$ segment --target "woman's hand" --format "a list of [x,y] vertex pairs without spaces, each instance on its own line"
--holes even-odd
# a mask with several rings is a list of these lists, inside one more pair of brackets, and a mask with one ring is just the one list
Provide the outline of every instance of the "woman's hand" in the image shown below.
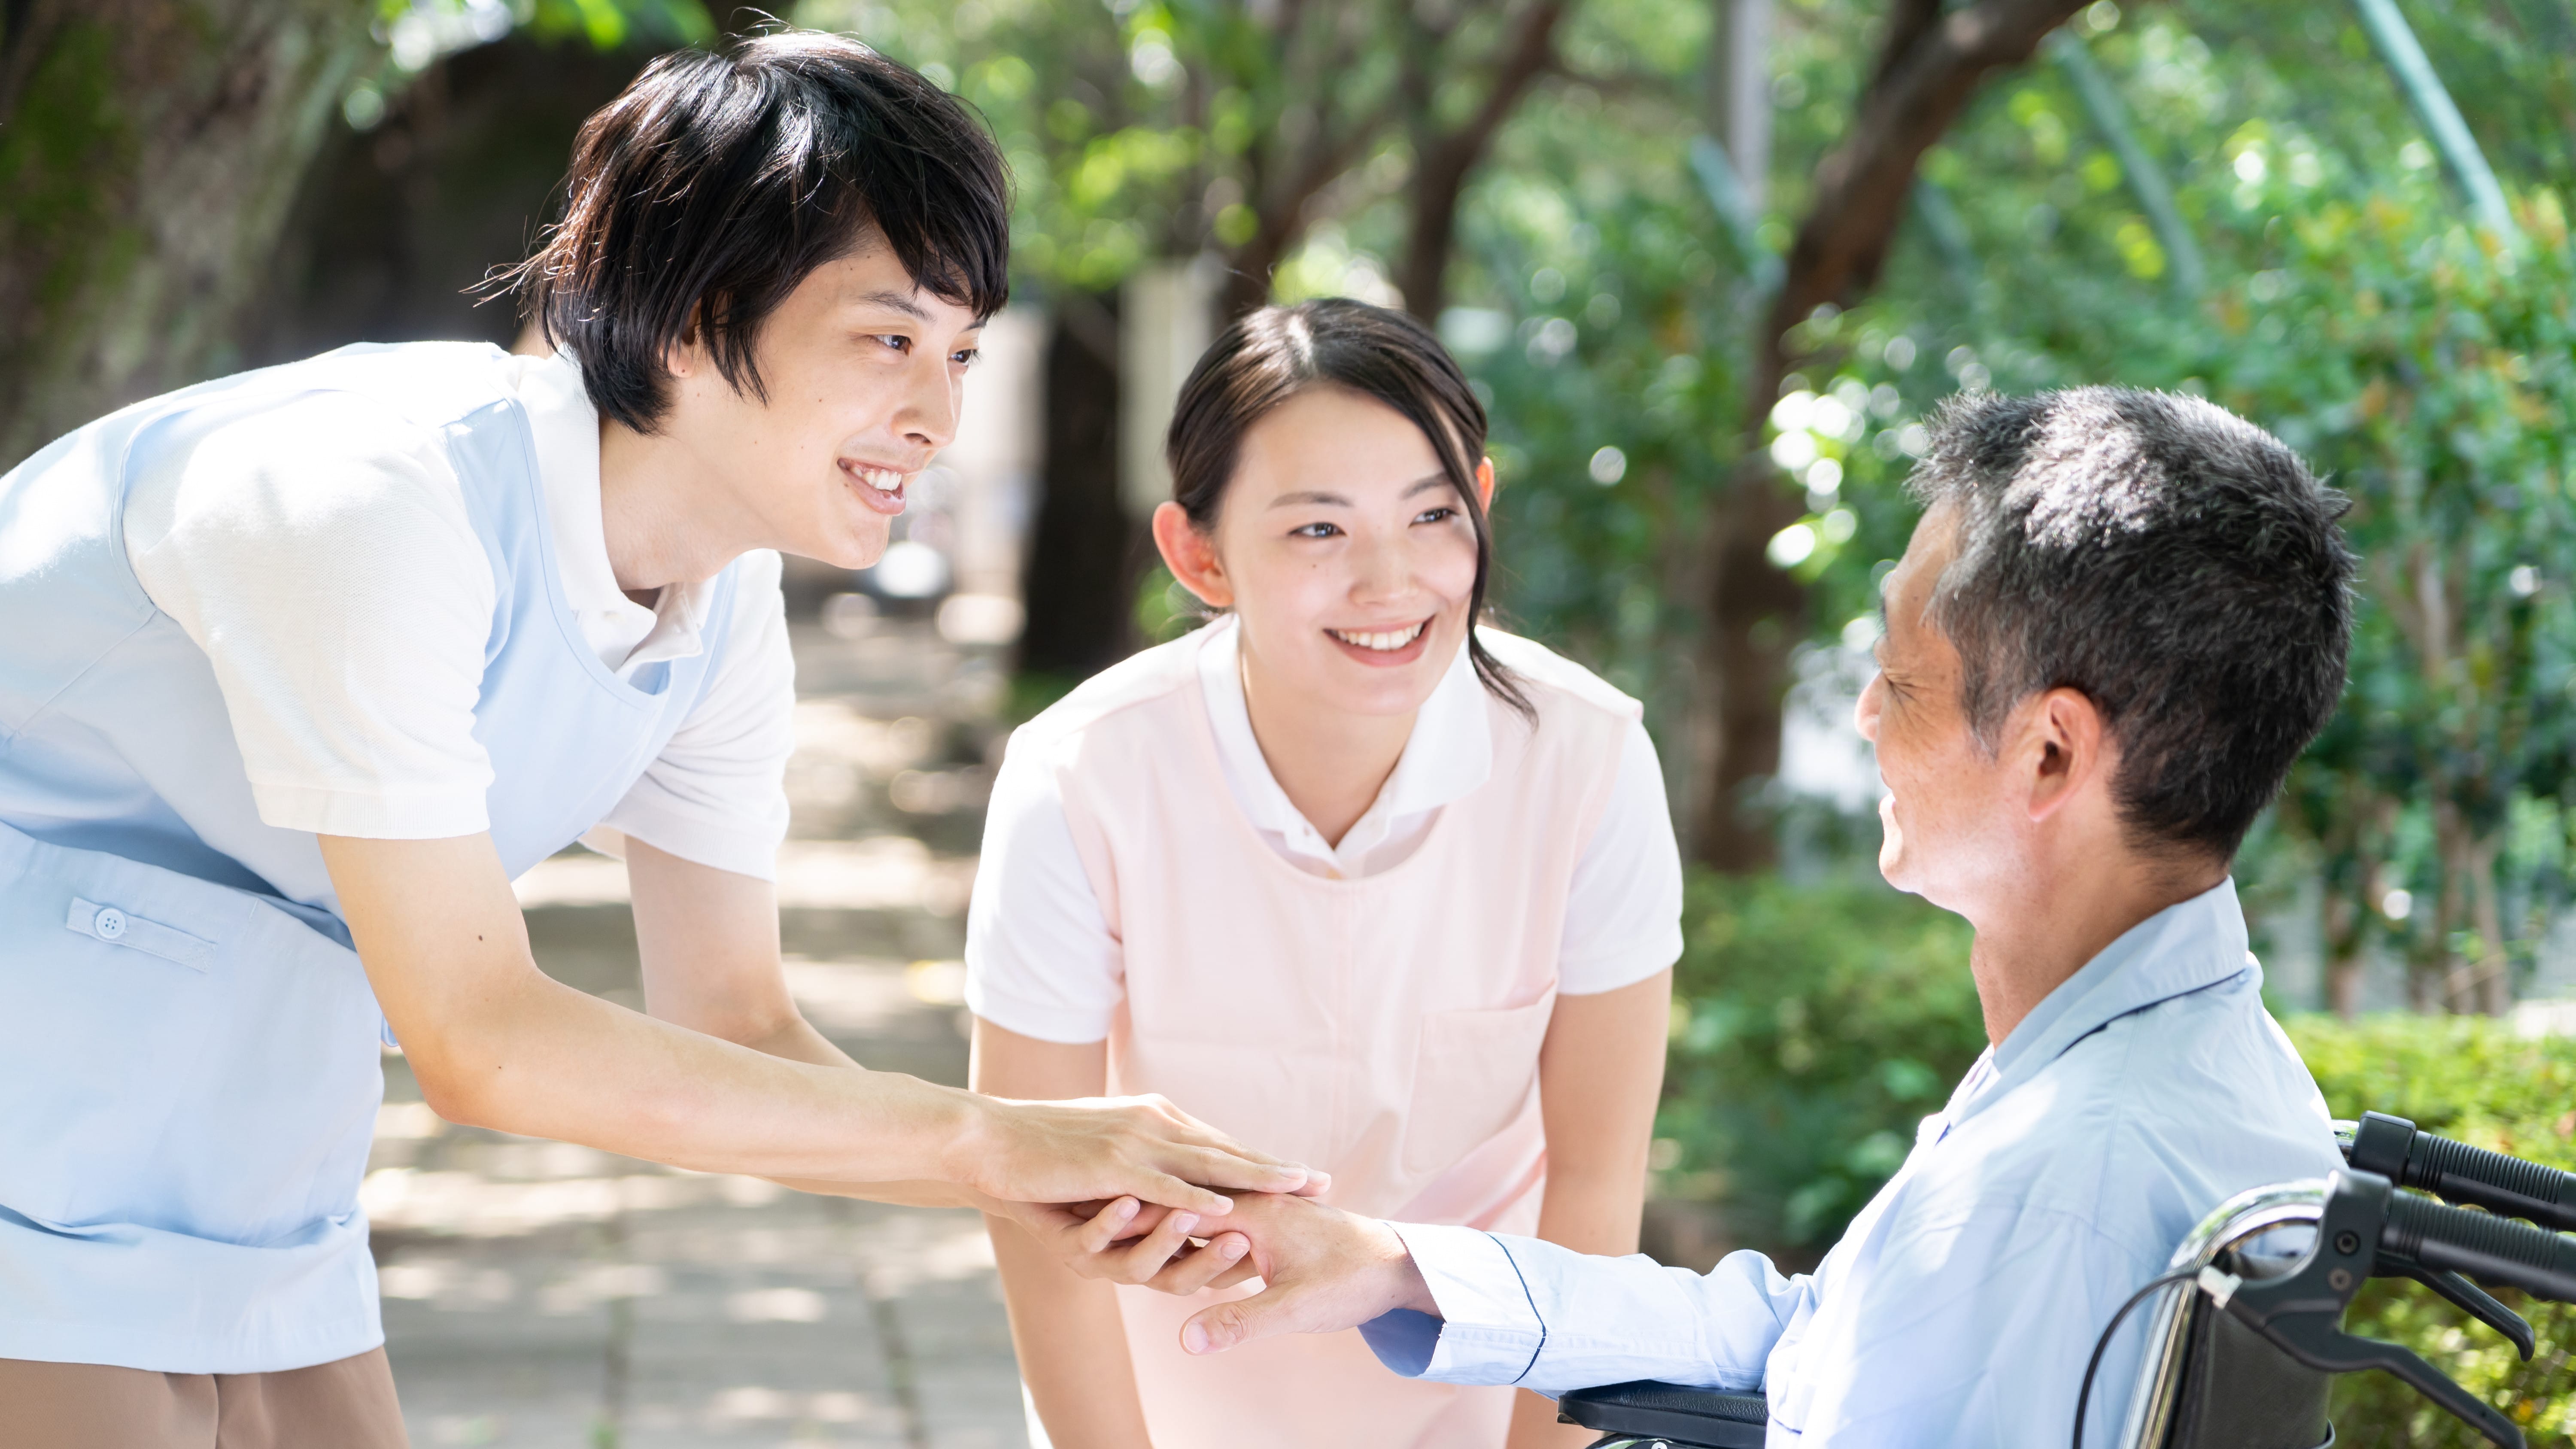
[[[1063,1205],[1016,1203],[988,1205],[987,1211],[1011,1220],[1078,1277],[1112,1283],[1143,1286],[1178,1295],[1231,1286],[1251,1276],[1249,1241],[1241,1233],[1203,1228],[1198,1214],[1120,1198],[1113,1201]],[[1212,1234],[1202,1241],[1192,1238],[1194,1230]]]
[[1231,1212],[1234,1202],[1215,1189],[1277,1193],[1304,1191],[1320,1174],[1249,1149],[1180,1111],[1160,1096],[1049,1101],[1020,1101],[971,1096],[967,1124],[952,1140],[947,1156],[950,1178],[1002,1204],[1028,1204],[1108,1201],[1126,1197],[1208,1219]]

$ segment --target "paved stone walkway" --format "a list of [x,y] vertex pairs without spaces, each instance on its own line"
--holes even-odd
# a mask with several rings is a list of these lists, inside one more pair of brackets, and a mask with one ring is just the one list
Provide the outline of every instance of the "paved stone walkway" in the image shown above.
[[[399,1058],[388,1058],[387,1097],[364,1197],[375,1225],[391,1357],[415,1444],[619,1449],[765,1445],[1025,1449],[1017,1378],[988,1246],[977,1217],[805,1196],[754,1179],[688,1174],[575,1146],[448,1126],[427,1109]],[[792,988],[815,1025],[864,1064],[962,1085],[966,1059],[959,994],[964,903],[1000,728],[993,720],[1005,686],[997,657],[946,647],[922,625],[888,621],[855,641],[799,626],[799,752],[788,781],[796,815],[781,869],[782,922]],[[519,884],[539,965],[562,981],[628,1005],[641,1006],[622,866],[572,853],[544,864]]]

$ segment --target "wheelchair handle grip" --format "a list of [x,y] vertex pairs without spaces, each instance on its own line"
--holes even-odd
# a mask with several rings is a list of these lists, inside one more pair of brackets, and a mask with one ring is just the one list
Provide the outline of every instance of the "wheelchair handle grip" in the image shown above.
[[2544,1300],[2576,1303],[2576,1241],[2542,1228],[2416,1196],[2392,1193],[2380,1241],[2381,1251],[2438,1270],[2452,1270],[2489,1284],[2511,1286]]
[[2576,1175],[2418,1130],[2410,1120],[2367,1111],[2356,1126],[2344,1156],[2352,1167],[2385,1176],[2396,1186],[2420,1189],[2454,1203],[2464,1203],[2561,1231],[2576,1230]]

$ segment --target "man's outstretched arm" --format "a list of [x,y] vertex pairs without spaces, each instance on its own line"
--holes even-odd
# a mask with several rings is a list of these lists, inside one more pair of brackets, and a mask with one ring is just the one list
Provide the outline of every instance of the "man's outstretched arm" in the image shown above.
[[1810,1280],[1782,1278],[1758,1253],[1734,1253],[1708,1276],[1661,1266],[1642,1256],[1608,1258],[1585,1255],[1536,1239],[1492,1235],[1470,1228],[1385,1224],[1296,1199],[1245,1196],[1223,1226],[1252,1240],[1251,1266],[1266,1282],[1262,1294],[1205,1310],[1184,1326],[1183,1346],[1191,1352],[1214,1352],[1279,1332],[1325,1332],[1358,1325],[1384,1364],[1399,1374],[1461,1384],[1512,1384],[1548,1393],[1643,1378],[1742,1391],[1760,1385],[1770,1348],[1808,1299]]
[[986,1199],[1038,1203],[1130,1195],[1214,1218],[1230,1209],[1218,1188],[1301,1187],[1311,1174],[1264,1159],[1156,1099],[1087,1103],[1007,1103],[893,1074],[858,1070],[782,1008],[768,1027],[749,1017],[728,1026],[705,1010],[676,1012],[757,1040],[753,1047],[675,1025],[559,985],[536,969],[511,885],[487,834],[440,840],[384,840],[323,836],[320,844],[367,975],[432,1107],[452,1121],[574,1142],[700,1171],[733,1172],[820,1184],[887,1185],[881,1194],[910,1200],[942,1183]]

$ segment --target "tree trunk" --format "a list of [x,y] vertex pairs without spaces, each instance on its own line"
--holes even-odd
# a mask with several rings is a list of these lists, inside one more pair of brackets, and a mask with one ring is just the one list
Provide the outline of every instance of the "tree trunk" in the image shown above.
[[1268,304],[1273,273],[1292,247],[1302,238],[1305,224],[1302,198],[1293,212],[1265,212],[1253,236],[1228,257],[1224,284],[1219,295],[1220,320],[1227,322]]
[[1763,452],[1763,430],[1782,380],[1796,361],[1786,343],[1791,330],[1825,303],[1844,305],[1873,286],[1907,204],[1920,156],[1939,140],[1994,70],[2027,62],[2042,38],[2082,7],[2080,0],[1988,0],[1947,10],[1936,0],[1896,0],[1878,67],[1857,103],[1850,135],[1817,168],[1813,200],[1789,250],[1782,286],[1756,335],[1746,379],[1742,458],[1731,486],[1715,506],[1708,543],[1713,565],[1696,691],[1706,700],[1692,742],[1691,851],[1710,866],[1739,874],[1769,867],[1776,845],[1757,794],[1779,765],[1782,702],[1790,679],[1789,655],[1807,626],[1805,589],[1764,557],[1769,538],[1802,515],[1803,506]]
[[2357,1013],[2363,965],[2362,941],[2367,908],[2346,895],[2329,891],[2323,903],[2324,982],[2327,1005],[2338,1017],[2350,1021]]
[[2511,1004],[2511,975],[2496,879],[2496,865],[2503,841],[2491,836],[2473,839],[2468,849],[2470,878],[2470,917],[2480,952],[2471,995],[2471,1009],[2490,1016],[2504,1016]]
[[1123,658],[1135,644],[1132,611],[1138,533],[1120,500],[1118,469],[1119,357],[1116,296],[1069,293],[1054,299],[1055,319],[1044,362],[1042,495],[1022,579],[1027,621],[1019,643],[1018,670],[1076,682]]
[[1803,516],[1804,501],[1788,488],[1760,444],[1758,424],[1726,492],[1713,511],[1709,544],[1711,626],[1703,636],[1700,671],[1701,727],[1690,751],[1696,807],[1690,821],[1690,847],[1697,858],[1722,872],[1749,873],[1769,867],[1777,846],[1760,790],[1779,770],[1783,706],[1790,681],[1789,653],[1808,628],[1806,589],[1791,574],[1771,565],[1765,554],[1771,537]]
[[1439,131],[1432,117],[1433,78],[1442,63],[1429,33],[1417,32],[1418,49],[1408,62],[1408,123],[1415,159],[1407,243],[1394,280],[1408,310],[1423,321],[1435,323],[1446,299],[1446,269],[1454,244],[1457,216],[1466,182],[1490,149],[1494,137],[1539,79],[1557,67],[1555,38],[1571,7],[1571,0],[1538,0],[1523,15],[1511,48],[1499,59],[1487,94],[1475,113],[1452,131]]
[[240,336],[246,367],[299,359],[350,341],[484,340],[509,348],[522,330],[512,299],[482,300],[474,290],[492,268],[526,256],[542,227],[560,216],[560,188],[579,125],[616,97],[658,50],[649,40],[602,52],[580,36],[543,40],[524,27],[498,41],[458,51],[434,62],[389,102],[381,123],[365,133],[331,126],[263,271],[265,280]]
[[1456,220],[1464,185],[1477,156],[1440,154],[1416,165],[1406,243],[1393,280],[1407,310],[1425,322],[1434,324],[1445,304],[1446,270],[1454,244]]
[[343,0],[22,0],[9,6],[0,49],[0,468],[116,406],[228,370],[239,362],[232,343],[302,177],[353,78],[380,53],[368,32],[376,7]]

